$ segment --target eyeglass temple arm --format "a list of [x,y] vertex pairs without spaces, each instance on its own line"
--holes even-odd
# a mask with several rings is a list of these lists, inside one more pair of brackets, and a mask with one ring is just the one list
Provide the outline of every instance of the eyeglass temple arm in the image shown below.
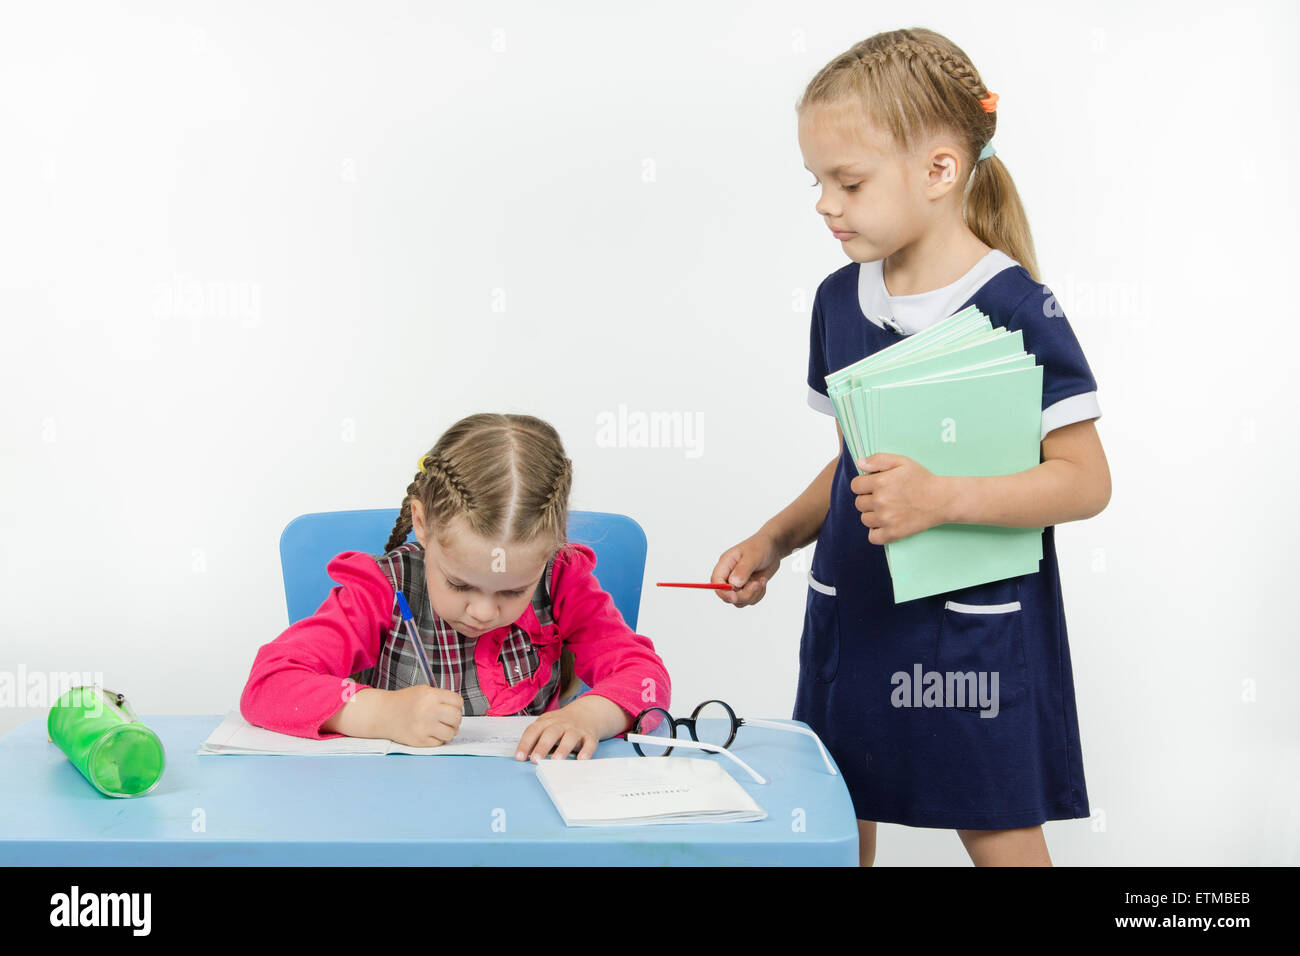
[[796,732],[812,737],[818,746],[828,771],[835,776],[839,774],[832,762],[822,742],[816,733],[809,728],[796,726],[781,722],[771,720],[751,718],[743,718],[743,724],[747,725],[760,726],[765,728]]
[[685,747],[703,750],[714,753],[720,753],[734,761],[747,771],[756,782],[762,784],[767,784],[768,780],[759,774],[740,758],[724,748],[717,745],[676,738],[665,738],[656,736],[628,733],[625,738],[631,743],[648,744],[668,748]]

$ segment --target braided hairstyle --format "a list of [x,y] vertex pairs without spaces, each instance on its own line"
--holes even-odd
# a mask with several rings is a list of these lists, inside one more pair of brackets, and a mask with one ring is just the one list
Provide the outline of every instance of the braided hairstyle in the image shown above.
[[957,136],[964,149],[971,172],[965,187],[963,215],[970,230],[986,245],[1001,250],[1024,266],[1036,282],[1041,281],[1027,217],[1008,169],[997,155],[977,161],[978,156],[996,131],[996,112],[986,112],[980,101],[990,94],[965,52],[942,35],[925,27],[882,32],[858,43],[829,62],[810,81],[795,107],[798,114],[813,106],[858,106],[874,127],[888,131],[904,152],[910,152],[927,136],[947,131]]
[[[471,415],[453,424],[421,459],[421,468],[407,488],[396,523],[385,548],[386,553],[404,544],[413,527],[411,501],[420,501],[429,533],[441,537],[449,522],[458,515],[480,537],[523,545],[549,540],[557,551],[567,546],[567,510],[572,481],[572,462],[565,455],[559,435],[549,423],[528,415],[482,413]],[[565,648],[561,656],[561,697],[568,693],[576,683],[572,652]]]

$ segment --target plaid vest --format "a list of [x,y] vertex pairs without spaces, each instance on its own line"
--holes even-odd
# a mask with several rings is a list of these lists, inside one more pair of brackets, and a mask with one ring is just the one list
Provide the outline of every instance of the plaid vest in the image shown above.
[[[453,690],[463,696],[465,716],[483,716],[491,705],[480,688],[474,654],[476,639],[462,636],[436,614],[428,598],[423,545],[411,541],[383,555],[372,555],[396,592],[403,592],[412,612],[417,630],[438,686]],[[427,683],[394,598],[392,616],[375,665],[351,675],[352,680],[380,689],[391,690]],[[526,630],[512,622],[495,666],[502,667],[507,683],[512,686],[532,677],[539,664],[539,656]],[[547,564],[530,602],[540,625],[552,625],[550,587],[554,556]],[[516,714],[523,717],[542,714],[560,688],[560,668],[558,662],[551,666],[551,674],[533,700]]]

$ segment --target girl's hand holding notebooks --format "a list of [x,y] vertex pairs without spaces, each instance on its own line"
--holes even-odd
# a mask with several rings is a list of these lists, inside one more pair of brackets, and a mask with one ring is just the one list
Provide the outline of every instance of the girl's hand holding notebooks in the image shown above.
[[866,473],[853,478],[849,486],[857,497],[855,503],[864,525],[871,529],[867,539],[874,544],[881,545],[913,535],[947,522],[948,477],[933,474],[918,462],[905,456],[885,453],[877,453],[856,463]]

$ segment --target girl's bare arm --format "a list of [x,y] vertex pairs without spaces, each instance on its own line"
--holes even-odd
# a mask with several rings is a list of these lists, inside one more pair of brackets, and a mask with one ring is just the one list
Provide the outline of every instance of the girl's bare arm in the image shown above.
[[944,476],[947,504],[943,519],[948,522],[998,525],[1014,527],[1045,527],[1095,516],[1107,506],[1111,493],[1111,480],[1107,461],[1093,419],[1056,428],[1042,440],[1042,462],[1037,466],[1015,474],[983,477]]

